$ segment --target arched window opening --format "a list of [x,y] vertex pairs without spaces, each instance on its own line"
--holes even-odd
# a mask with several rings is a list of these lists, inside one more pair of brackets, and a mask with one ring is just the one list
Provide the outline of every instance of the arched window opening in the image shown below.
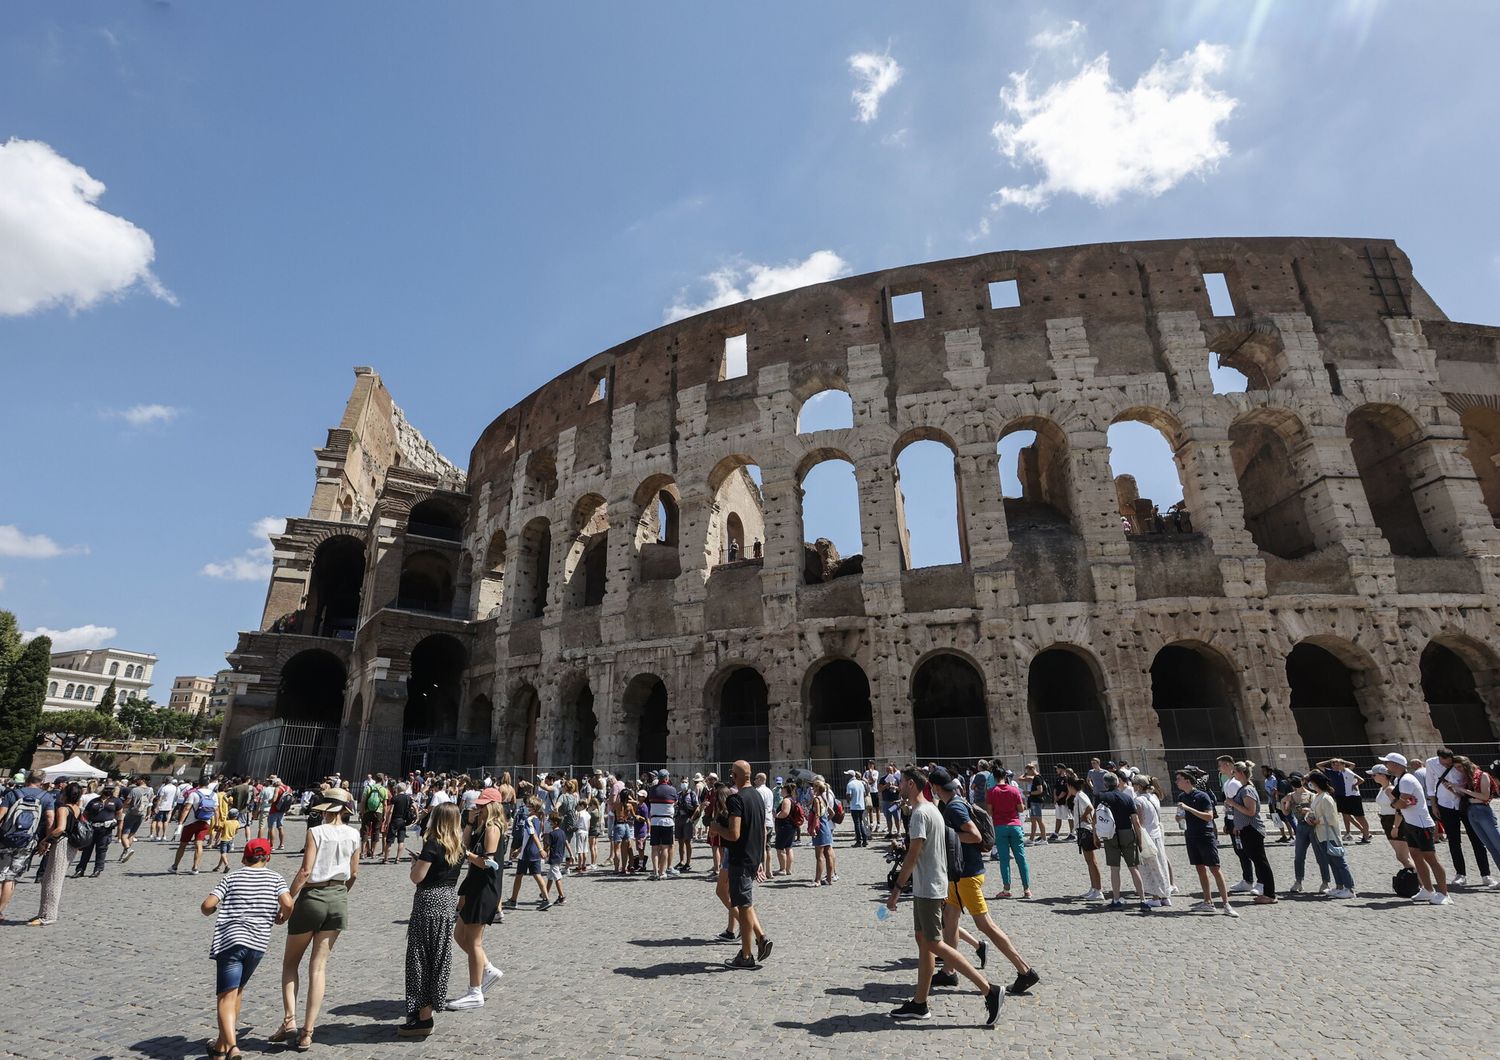
[[680,496],[674,482],[666,476],[655,476],[643,483],[636,493],[635,504],[638,515],[634,538],[636,565],[636,581],[641,582],[671,580],[681,573],[679,553],[680,529]]
[[570,692],[565,692],[562,699],[562,713],[558,747],[563,760],[562,764],[572,767],[593,765],[598,723],[594,708],[594,697],[588,682],[584,679]]
[[903,570],[967,562],[967,553],[964,536],[962,498],[959,486],[956,450],[950,443],[929,438],[919,438],[899,450],[895,464],[895,487],[899,539]]
[[802,520],[804,584],[820,584],[840,577],[861,573],[863,569],[863,553],[858,486],[853,463],[841,457],[827,457],[812,466],[802,478],[799,490]]
[[761,484],[762,480],[760,468],[742,457],[731,457],[720,464],[709,480],[714,499],[706,545],[706,557],[710,566],[761,559],[765,538],[764,505]]
[[358,621],[365,557],[363,542],[351,536],[339,534],[324,541],[315,552],[311,570],[307,602],[302,618],[303,634],[330,637],[352,637]]
[[718,725],[715,743],[716,757],[720,763],[727,763],[744,758],[754,766],[764,767],[770,759],[768,690],[764,680],[754,668],[742,666],[735,669],[725,676],[720,686],[718,701]]
[[119,670],[119,664],[116,662],[110,662],[108,673],[111,677],[117,675]]
[[48,697],[54,697],[57,695],[58,687],[58,682],[54,681],[50,681],[48,688]]
[[1152,702],[1160,723],[1168,770],[1175,770],[1189,764],[1205,765],[1219,754],[1242,752],[1244,747],[1238,711],[1239,694],[1234,675],[1221,657],[1204,647],[1176,644],[1162,648],[1156,655],[1151,666]]
[[1422,480],[1417,460],[1421,437],[1420,428],[1404,410],[1391,406],[1365,406],[1350,414],[1346,428],[1359,475],[1374,521],[1396,557],[1430,557],[1438,554],[1422,518],[1415,491],[1416,484]]
[[518,620],[540,618],[544,613],[549,593],[551,550],[550,523],[544,518],[537,518],[528,523],[520,535],[514,593],[515,607],[514,617]]
[[1353,756],[1370,743],[1365,717],[1360,701],[1367,674],[1353,671],[1331,652],[1314,644],[1305,642],[1294,646],[1286,661],[1286,673],[1291,692],[1290,707],[1309,758],[1313,763],[1334,756]]
[[332,653],[320,650],[308,650],[293,656],[283,667],[279,678],[273,716],[278,719],[332,726],[339,724],[342,714],[346,675],[343,663]]
[[810,396],[799,409],[796,429],[798,434],[806,434],[826,430],[853,428],[853,410],[852,399],[847,392],[837,389],[825,389]]
[[450,614],[454,598],[454,561],[451,555],[431,549],[425,549],[404,556],[398,591],[397,608],[405,610],[423,611],[438,614]]
[[1192,531],[1191,517],[1184,500],[1183,478],[1171,445],[1160,429],[1143,421],[1125,418],[1110,426],[1107,437],[1111,470],[1115,478],[1123,531],[1128,534],[1188,533]]
[[85,701],[93,701],[96,689],[95,686],[90,686],[86,689],[84,697]]
[[493,532],[486,550],[475,609],[475,618],[482,619],[498,614],[503,606],[506,565],[506,532],[502,529]]
[[1259,416],[1237,420],[1230,428],[1231,455],[1242,500],[1246,526],[1260,551],[1286,559],[1294,559],[1316,551],[1317,544],[1307,510],[1300,476],[1288,443],[1300,445],[1304,439],[1301,425],[1288,413],[1277,417]]
[[537,733],[540,715],[540,698],[535,688],[528,683],[523,683],[512,695],[505,714],[503,747],[506,760],[518,764],[537,765]]
[[525,505],[530,506],[552,500],[556,494],[558,483],[555,457],[549,450],[541,450],[529,453],[526,460],[526,475],[523,487]]
[[942,652],[918,666],[913,676],[912,691],[916,759],[920,763],[965,763],[991,754],[993,745],[982,675],[974,665],[957,655]]
[[[1474,670],[1455,650],[1433,640],[1424,650],[1420,662],[1422,687],[1434,726],[1447,746],[1460,753],[1478,752],[1481,748],[1492,754],[1496,731]],[[1484,683],[1493,695],[1500,675],[1492,668],[1482,672]]]
[[1066,436],[1056,424],[1046,420],[1024,420],[1008,426],[997,444],[998,466],[1007,522],[1011,534],[1035,528],[1072,527],[1074,518],[1071,461]]
[[1242,368],[1232,367],[1218,352],[1209,352],[1208,357],[1209,361],[1208,366],[1214,394],[1238,393],[1253,389],[1258,390],[1266,389],[1264,377],[1258,380],[1260,385],[1252,386],[1249,375]]
[[664,767],[668,761],[668,693],[665,684],[655,674],[640,674],[633,678],[626,688],[622,701],[623,728],[620,749],[631,754],[642,767]]
[[1467,440],[1465,452],[1475,472],[1487,508],[1495,525],[1500,526],[1500,411],[1484,406],[1473,406],[1464,411],[1460,421]]
[[808,691],[809,754],[813,760],[815,770],[836,781],[836,787],[841,787],[844,771],[851,769],[861,772],[874,753],[873,719],[869,681],[863,669],[851,659],[833,659],[820,666],[813,675]]
[[608,562],[608,513],[604,500],[596,495],[589,495],[575,506],[572,529],[573,537],[565,564],[565,586],[568,606],[573,608],[595,606],[602,603],[605,594]]
[[461,541],[463,516],[455,504],[437,499],[430,499],[413,506],[407,521],[407,534],[449,541]]
[[1028,703],[1039,759],[1068,758],[1068,764],[1082,755],[1108,751],[1111,747],[1100,689],[1094,669],[1086,658],[1071,648],[1053,647],[1034,656],[1028,670]]
[[423,638],[411,652],[411,668],[407,683],[407,699],[404,712],[404,728],[410,736],[456,737],[458,733],[463,674],[467,663],[467,654],[461,643],[451,636],[438,634]]
[[483,743],[491,737],[493,708],[489,697],[483,694],[478,694],[472,698],[460,718],[458,726],[459,736],[467,741]]

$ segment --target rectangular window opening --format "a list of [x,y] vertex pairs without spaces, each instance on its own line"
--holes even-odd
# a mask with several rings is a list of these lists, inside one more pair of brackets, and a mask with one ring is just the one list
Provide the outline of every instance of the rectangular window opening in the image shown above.
[[1021,306],[1017,279],[1008,279],[989,282],[989,292],[991,308],[996,310],[1015,308]]
[[596,403],[605,399],[608,386],[607,375],[601,375],[594,381],[589,399],[590,404]]
[[1236,312],[1229,290],[1225,274],[1221,272],[1203,273],[1203,281],[1209,297],[1212,315],[1217,316],[1235,316]]
[[746,333],[726,337],[724,345],[723,357],[720,369],[720,379],[725,380],[743,377],[748,374],[747,352],[748,346]]
[[891,310],[891,319],[893,323],[898,323],[921,319],[925,316],[922,293],[918,291],[894,295],[890,298]]

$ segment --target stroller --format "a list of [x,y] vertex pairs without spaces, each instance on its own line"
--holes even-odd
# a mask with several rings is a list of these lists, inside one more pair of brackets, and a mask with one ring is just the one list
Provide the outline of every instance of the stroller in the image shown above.
[[[884,860],[892,866],[887,875],[886,885],[888,889],[895,886],[898,877],[903,863],[907,854],[909,845],[907,837],[903,835],[891,839],[884,853]],[[909,879],[902,893],[909,896],[912,891],[912,883]]]

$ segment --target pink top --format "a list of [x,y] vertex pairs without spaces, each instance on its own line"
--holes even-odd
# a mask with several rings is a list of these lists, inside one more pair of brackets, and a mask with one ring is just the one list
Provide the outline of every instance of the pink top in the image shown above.
[[987,794],[986,799],[994,826],[1021,825],[1020,812],[1026,802],[1022,793],[1013,785],[1002,783],[991,788]]

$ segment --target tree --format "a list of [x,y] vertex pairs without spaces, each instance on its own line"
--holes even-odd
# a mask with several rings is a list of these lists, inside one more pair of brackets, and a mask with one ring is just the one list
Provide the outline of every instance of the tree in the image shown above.
[[116,718],[129,734],[136,736],[149,736],[147,729],[155,708],[149,697],[127,698],[119,703],[116,713]]
[[114,718],[99,713],[95,708],[49,712],[41,718],[38,728],[41,739],[38,744],[46,743],[58,749],[66,757],[72,755],[83,740],[91,738],[118,738],[124,735],[123,729]]
[[113,678],[96,708],[97,712],[103,715],[113,717],[115,711],[116,697],[116,682]]
[[22,646],[18,624],[13,613],[9,611],[0,610],[0,696],[3,696],[8,673],[21,654]]
[[204,713],[195,718],[195,736],[201,740],[216,740],[222,728],[225,716],[223,710],[212,713]]
[[0,699],[0,765],[8,768],[28,768],[46,692],[46,684],[50,670],[51,640],[44,636],[37,636],[27,643],[9,669],[3,695]]

